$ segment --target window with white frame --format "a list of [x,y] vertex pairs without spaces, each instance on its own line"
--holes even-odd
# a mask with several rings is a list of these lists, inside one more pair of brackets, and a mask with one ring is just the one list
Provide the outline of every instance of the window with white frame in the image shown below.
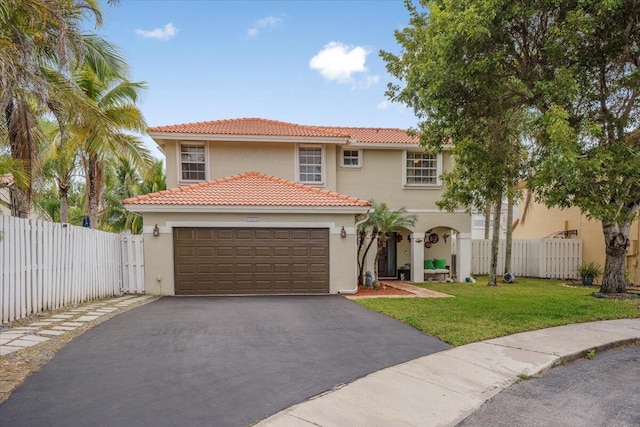
[[304,183],[319,184],[323,182],[323,152],[322,147],[308,146],[300,146],[298,149],[298,177],[299,181]]
[[205,146],[202,144],[180,144],[180,170],[181,168],[180,176],[182,181],[202,181],[206,180],[206,165]]
[[342,167],[362,167],[362,154],[361,150],[357,150],[344,149],[342,152]]
[[440,184],[438,178],[440,173],[439,156],[420,152],[406,152],[405,175],[405,184],[411,186],[411,185],[434,186]]

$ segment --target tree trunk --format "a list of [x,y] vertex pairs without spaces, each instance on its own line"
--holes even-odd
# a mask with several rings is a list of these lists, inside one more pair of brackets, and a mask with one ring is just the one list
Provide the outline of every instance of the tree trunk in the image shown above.
[[60,203],[60,213],[59,211],[60,219],[60,223],[68,223],[68,194],[69,188],[63,185],[59,185]]
[[502,194],[501,192],[497,200],[498,200],[493,207],[494,209],[493,227],[493,231],[491,245],[491,261],[490,268],[488,286],[497,286],[497,271],[498,255],[500,231],[501,202],[502,198]]
[[22,218],[28,218],[31,207],[31,192],[33,161],[33,151],[35,146],[31,133],[29,116],[24,108],[27,106],[22,102],[22,110],[14,101],[10,101],[7,105],[5,111],[5,121],[12,158],[21,162],[28,179],[27,186],[16,183],[10,187],[10,199],[12,216],[16,216]]
[[88,197],[89,213],[90,228],[95,229],[96,227],[98,206],[97,195],[97,160],[95,156],[90,154],[88,164],[88,175],[87,179],[88,183]]
[[484,216],[484,239],[487,240],[491,237],[489,235],[490,229],[490,221],[491,209],[491,205],[488,201],[485,205]]
[[364,267],[366,262],[366,258],[371,247],[377,235],[377,229],[374,228],[372,232],[370,241],[368,243],[362,256],[361,263],[361,268],[359,274],[359,284],[363,284],[365,283],[364,278],[365,270],[364,272]]
[[508,198],[506,228],[506,242],[504,268],[504,274],[511,273],[511,266],[512,244],[512,239],[513,207],[514,201],[513,192],[511,188],[508,192]]
[[627,293],[627,281],[625,277],[625,272],[626,250],[629,243],[630,222],[620,223],[622,224],[611,222],[607,223],[603,222],[603,229],[606,248],[606,259],[605,263],[602,283],[599,291],[604,294],[621,293]]

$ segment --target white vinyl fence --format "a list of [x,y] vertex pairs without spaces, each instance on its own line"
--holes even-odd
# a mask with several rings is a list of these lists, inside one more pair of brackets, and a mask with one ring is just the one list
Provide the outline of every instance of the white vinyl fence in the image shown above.
[[[142,236],[125,236],[69,225],[44,221],[15,218],[8,216],[0,216],[0,319],[3,323],[26,317],[32,313],[59,308],[97,298],[107,297],[127,292],[144,292],[144,276],[141,271]],[[128,265],[134,266],[134,274],[129,274]],[[124,287],[123,275],[129,279]],[[126,237],[127,243],[121,242]]]
[[[511,263],[513,275],[524,277],[551,278],[564,279],[573,279],[578,277],[576,270],[582,263],[582,241],[578,239],[529,239],[527,240],[513,240]],[[472,274],[484,275],[489,273],[491,250],[491,240],[479,239],[481,240],[472,240]],[[504,270],[504,264],[506,244],[506,240],[501,240],[499,246],[497,271],[501,274]]]

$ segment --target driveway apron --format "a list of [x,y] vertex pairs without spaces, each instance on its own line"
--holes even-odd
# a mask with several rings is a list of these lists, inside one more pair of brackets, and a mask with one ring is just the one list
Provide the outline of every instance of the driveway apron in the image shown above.
[[119,315],[86,332],[61,350],[49,364],[26,380],[0,408],[0,419],[3,425],[20,426],[168,426],[183,425],[242,426],[250,424],[315,395],[383,368],[446,349],[448,345],[395,320],[367,310],[339,296],[272,296],[268,297],[168,297]]

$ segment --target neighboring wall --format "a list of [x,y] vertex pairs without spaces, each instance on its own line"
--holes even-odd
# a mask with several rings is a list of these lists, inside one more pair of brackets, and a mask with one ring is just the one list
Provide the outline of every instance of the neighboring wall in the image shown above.
[[[569,230],[577,230],[577,238],[583,240],[583,263],[594,262],[604,266],[605,260],[605,245],[601,221],[590,220],[580,213],[579,209],[574,207],[569,209],[549,208],[541,204],[532,202],[523,225],[521,213],[519,222],[514,230],[513,239],[525,239],[546,237],[554,233]],[[629,276],[631,283],[640,284],[640,256],[637,251],[640,240],[640,229],[637,216],[631,227],[630,236],[631,245],[626,258],[626,266]]]

